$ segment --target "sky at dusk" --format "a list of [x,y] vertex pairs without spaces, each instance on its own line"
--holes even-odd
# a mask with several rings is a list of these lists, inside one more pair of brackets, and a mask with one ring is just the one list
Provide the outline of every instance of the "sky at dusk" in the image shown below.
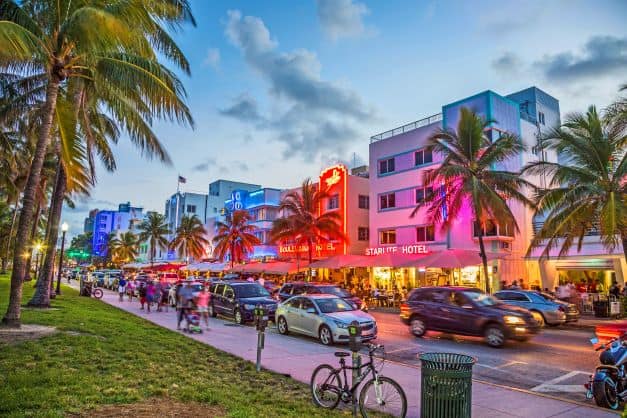
[[117,147],[118,170],[111,175],[100,168],[97,185],[88,199],[77,199],[76,210],[65,209],[63,217],[71,224],[70,236],[82,232],[82,222],[89,209],[116,209],[118,203],[128,201],[147,210],[163,211],[165,200],[176,191],[177,173],[188,179],[182,190],[207,193],[208,183],[218,179],[244,181],[277,188],[296,187],[306,176],[316,177],[322,167],[340,161],[359,165],[368,159],[369,136],[442,111],[440,106],[488,89],[504,95],[535,85],[559,99],[563,117],[569,111],[584,111],[591,103],[603,108],[617,96],[619,85],[627,83],[627,1],[433,1],[301,0],[245,1],[191,0],[198,25],[174,35],[191,63],[192,76],[182,76],[195,122],[194,129],[163,123],[154,126],[172,159],[171,167],[142,159],[139,152],[123,139]]

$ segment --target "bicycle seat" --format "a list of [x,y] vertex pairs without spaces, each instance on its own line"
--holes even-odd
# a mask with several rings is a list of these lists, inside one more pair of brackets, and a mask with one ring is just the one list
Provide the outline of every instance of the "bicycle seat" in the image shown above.
[[346,352],[336,352],[333,354],[337,357],[348,357],[350,354]]

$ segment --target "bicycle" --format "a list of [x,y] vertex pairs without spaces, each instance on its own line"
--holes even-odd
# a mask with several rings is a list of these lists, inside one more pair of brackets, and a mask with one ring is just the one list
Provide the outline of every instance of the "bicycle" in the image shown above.
[[[399,384],[390,378],[381,376],[379,372],[384,362],[382,357],[378,371],[374,363],[374,353],[379,350],[384,351],[383,345],[366,344],[368,351],[369,361],[357,367],[347,366],[344,358],[351,355],[346,352],[335,352],[334,355],[339,358],[340,368],[335,368],[328,364],[319,365],[312,374],[310,385],[314,403],[322,408],[331,409],[336,408],[340,400],[347,404],[352,402],[359,386],[370,373],[373,377],[363,385],[359,394],[359,408],[363,417],[367,417],[370,410],[387,413],[395,417],[405,417],[407,412],[407,401],[405,393]],[[357,380],[353,382],[350,388],[348,384],[347,370],[358,370]]]

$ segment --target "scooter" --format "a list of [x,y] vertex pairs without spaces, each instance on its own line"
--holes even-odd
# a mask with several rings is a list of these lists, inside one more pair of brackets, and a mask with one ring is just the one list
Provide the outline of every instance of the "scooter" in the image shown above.
[[[586,389],[586,399],[594,399],[597,405],[603,407],[615,410],[619,407],[620,403],[627,399],[627,377],[625,369],[627,362],[627,332],[620,337],[613,338],[608,342],[597,347],[594,351],[599,351],[603,350],[599,356],[601,364],[596,369],[595,374],[590,376],[589,382],[585,385]],[[590,340],[593,345],[599,344],[598,338],[594,338]]]

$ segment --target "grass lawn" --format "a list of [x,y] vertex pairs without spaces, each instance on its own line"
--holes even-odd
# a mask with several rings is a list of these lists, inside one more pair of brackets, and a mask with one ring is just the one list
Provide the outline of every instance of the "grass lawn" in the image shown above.
[[[61,416],[85,412],[104,405],[136,403],[157,398],[188,402],[195,401],[222,411],[228,417],[288,417],[345,416],[350,415],[348,411],[328,412],[315,407],[311,401],[308,386],[271,372],[256,373],[252,364],[150,323],[91,298],[79,297],[75,290],[65,287],[62,296],[54,301],[50,311],[26,310],[22,312],[23,323],[57,326],[59,333],[39,339],[12,344],[0,344],[0,416]],[[0,315],[5,313],[10,282],[7,276],[0,276]],[[24,285],[24,302],[29,299],[33,291],[31,281]]]

